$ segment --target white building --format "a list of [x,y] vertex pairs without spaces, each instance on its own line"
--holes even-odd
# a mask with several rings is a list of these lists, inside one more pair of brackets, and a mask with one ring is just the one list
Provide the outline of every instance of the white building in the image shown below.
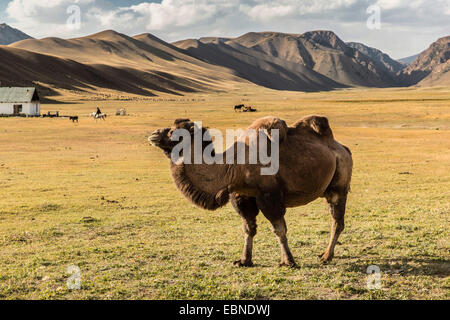
[[0,115],[15,115],[40,116],[40,99],[38,94],[36,88],[32,87],[0,87]]

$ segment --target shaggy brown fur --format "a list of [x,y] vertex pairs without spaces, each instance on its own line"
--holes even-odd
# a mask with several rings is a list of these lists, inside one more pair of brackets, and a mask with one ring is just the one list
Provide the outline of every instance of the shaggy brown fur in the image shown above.
[[215,194],[207,193],[196,187],[186,174],[185,170],[185,166],[181,166],[173,165],[171,171],[173,180],[180,191],[183,195],[193,203],[201,208],[213,211],[217,209],[226,205],[229,201],[229,193],[226,187]]
[[[235,142],[234,146],[223,153],[223,159],[227,159],[227,154],[237,159],[238,145],[245,144],[247,164],[197,164],[171,163],[171,171],[174,182],[183,195],[199,207],[209,210],[215,210],[225,205],[231,200],[234,208],[242,216],[245,235],[245,245],[241,259],[235,262],[238,266],[251,266],[253,239],[256,233],[256,216],[260,210],[272,224],[274,233],[277,235],[282,251],[281,265],[295,266],[295,262],[288,246],[286,234],[287,230],[284,216],[287,207],[294,207],[304,205],[320,197],[327,199],[333,222],[329,246],[320,257],[325,262],[331,261],[338,238],[344,227],[344,218],[347,195],[349,191],[353,164],[350,149],[335,141],[327,118],[319,116],[308,116],[288,127],[284,121],[273,117],[262,118],[254,122],[248,129],[265,130],[268,139],[272,139],[271,130],[278,129],[280,134],[279,172],[273,176],[262,176],[259,170],[265,166],[258,164],[248,164],[248,153],[251,136],[245,134]],[[152,145],[161,148],[168,157],[176,144],[170,138],[174,130],[182,128],[190,130],[192,140],[195,128],[194,123],[187,119],[177,119],[172,127],[155,131],[149,139]],[[203,149],[207,147],[210,142],[204,142]]]

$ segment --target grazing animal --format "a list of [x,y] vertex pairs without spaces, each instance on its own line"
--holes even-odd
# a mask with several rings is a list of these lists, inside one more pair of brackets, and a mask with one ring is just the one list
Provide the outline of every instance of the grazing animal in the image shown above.
[[77,122],[78,124],[79,120],[79,117],[77,116],[70,116],[69,119],[70,117],[70,121],[74,122],[72,123]]
[[257,109],[255,109],[250,106],[244,106],[242,112],[257,112]]
[[[235,265],[249,267],[253,265],[252,258],[253,239],[257,232],[256,218],[260,210],[269,221],[278,239],[282,252],[280,265],[295,266],[295,261],[288,246],[285,217],[286,208],[306,205],[318,198],[326,198],[332,219],[332,226],[329,244],[320,257],[324,263],[333,260],[335,246],[341,233],[344,229],[344,219],[347,197],[350,187],[353,163],[350,150],[335,140],[327,118],[313,115],[304,118],[287,127],[285,121],[272,117],[267,117],[255,121],[248,129],[266,130],[268,140],[272,129],[279,129],[279,169],[277,174],[272,176],[261,175],[262,164],[248,164],[249,138],[244,135],[236,141],[233,147],[225,151],[222,159],[237,159],[238,144],[245,144],[247,164],[199,164],[171,163],[171,173],[176,186],[183,195],[196,205],[207,210],[215,210],[225,205],[230,201],[232,205],[242,218],[245,235],[245,243],[242,255]],[[179,143],[171,140],[171,136],[176,129],[188,129],[193,143],[195,127],[194,123],[187,119],[177,119],[172,127],[155,131],[149,138],[151,145],[158,147],[170,158],[171,151]],[[203,144],[203,150],[211,143]]]
[[246,107],[242,104],[241,105],[237,105],[234,107],[234,111],[236,112],[243,109],[244,108]]

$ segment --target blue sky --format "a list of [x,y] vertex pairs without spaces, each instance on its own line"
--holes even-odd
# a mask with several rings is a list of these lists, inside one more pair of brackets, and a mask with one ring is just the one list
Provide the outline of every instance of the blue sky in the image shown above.
[[0,21],[3,22],[4,22],[4,21],[6,17],[5,11],[8,3],[9,1],[4,0],[0,0]]
[[[147,32],[170,42],[190,38],[210,36],[235,37],[253,31],[274,31],[290,33],[301,33],[314,30],[333,30],[342,40],[360,42],[379,49],[389,54],[394,58],[401,58],[421,52],[440,37],[449,36],[450,24],[450,0],[273,0],[133,0],[129,1],[121,0],[0,0],[0,22],[5,22],[36,38],[51,37],[74,38],[110,29],[130,35],[134,35]],[[367,24],[373,11],[368,10],[373,6],[379,9],[380,28],[370,28]],[[81,22],[74,27],[72,15],[68,13],[74,4],[79,8]]]

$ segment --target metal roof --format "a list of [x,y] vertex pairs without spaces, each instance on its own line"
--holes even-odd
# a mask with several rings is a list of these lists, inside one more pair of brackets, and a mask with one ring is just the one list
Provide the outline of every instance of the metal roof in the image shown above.
[[39,101],[39,97],[37,93],[36,88],[32,87],[0,87],[0,103],[28,103],[32,101]]

